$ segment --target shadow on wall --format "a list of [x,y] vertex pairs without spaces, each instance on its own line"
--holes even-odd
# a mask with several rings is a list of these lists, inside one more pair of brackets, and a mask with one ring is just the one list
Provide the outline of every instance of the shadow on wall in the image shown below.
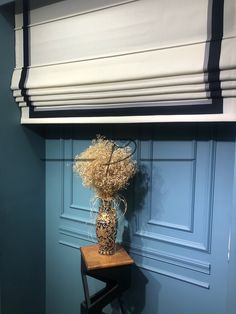
[[[141,314],[145,306],[145,297],[146,293],[145,292],[148,281],[147,279],[139,268],[138,266],[134,265],[132,268],[132,274],[131,285],[129,289],[126,293],[124,293],[121,300],[126,314]],[[116,314],[120,313],[120,307],[117,299],[112,304],[112,309],[111,314]]]
[[[138,171],[127,192],[125,196],[128,204],[128,210],[125,216],[126,220],[124,219],[120,224],[119,229],[122,229],[122,242],[128,252],[132,242],[133,223],[136,219],[135,217],[138,211],[140,211],[143,209],[146,196],[148,192],[148,188],[150,183],[150,178],[147,170],[144,164],[138,167]],[[126,313],[135,314],[142,313],[146,305],[146,285],[148,284],[148,280],[145,276],[141,269],[136,264],[132,266],[131,281],[131,285],[129,289],[122,297],[122,303],[124,307]],[[111,314],[115,314],[120,313],[120,309],[119,304],[116,299],[112,304],[112,310]],[[159,287],[156,287],[155,291],[159,291]]]
[[118,210],[118,223],[117,238],[117,242],[122,243],[123,246],[125,246],[127,251],[131,240],[131,234],[128,234],[127,229],[128,224],[129,226],[129,231],[132,232],[132,226],[134,225],[133,221],[137,221],[136,220],[137,213],[143,209],[146,195],[147,195],[150,183],[150,177],[146,168],[145,165],[139,165],[138,170],[134,178],[131,180],[130,185],[127,190],[123,191],[122,195],[127,202],[127,212],[124,214],[123,210],[121,209]]

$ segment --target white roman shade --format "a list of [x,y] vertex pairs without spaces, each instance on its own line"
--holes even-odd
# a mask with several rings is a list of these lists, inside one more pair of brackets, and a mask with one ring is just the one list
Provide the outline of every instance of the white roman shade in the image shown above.
[[22,111],[22,123],[110,123],[188,121],[236,121],[236,0],[177,0],[64,0],[30,0],[28,1],[16,1],[16,67],[13,74],[12,87],[15,98]]

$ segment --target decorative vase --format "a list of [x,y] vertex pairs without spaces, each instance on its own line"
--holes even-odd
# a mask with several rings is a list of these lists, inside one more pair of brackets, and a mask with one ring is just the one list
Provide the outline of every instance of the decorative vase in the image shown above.
[[98,241],[99,248],[98,250],[99,254],[106,255],[111,255],[115,253],[115,243],[117,232],[117,221],[118,223],[116,211],[112,206],[112,202],[110,201],[104,201],[103,199],[103,202],[99,209],[99,211],[96,220],[96,234]]

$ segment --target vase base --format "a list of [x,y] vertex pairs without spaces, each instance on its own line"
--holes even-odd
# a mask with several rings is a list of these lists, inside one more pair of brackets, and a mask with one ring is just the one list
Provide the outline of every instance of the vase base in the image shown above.
[[100,255],[113,255],[115,253],[115,249],[108,249],[110,250],[106,249],[100,248],[99,247],[98,252]]

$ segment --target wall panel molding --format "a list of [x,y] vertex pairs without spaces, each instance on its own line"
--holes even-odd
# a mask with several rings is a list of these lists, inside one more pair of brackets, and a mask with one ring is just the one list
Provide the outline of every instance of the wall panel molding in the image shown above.
[[175,279],[184,282],[207,289],[210,289],[210,284],[207,282],[202,281],[194,279],[190,277],[179,275],[175,273],[171,272],[161,269],[154,267],[148,266],[150,265],[145,265],[137,263],[138,266],[149,271],[157,273],[161,275]]
[[[60,235],[65,235],[67,239],[66,243],[71,246],[73,246],[73,243],[72,238],[80,239],[94,243],[96,242],[96,238],[93,236],[92,235],[88,236],[89,235],[85,232],[79,231],[77,228],[75,229],[67,227],[66,228],[60,227],[59,230]],[[60,244],[64,244],[66,242],[62,239],[60,239],[59,242]]]
[[179,246],[186,247],[202,251],[207,251],[207,247],[204,244],[187,240],[169,236],[165,235],[158,234],[158,235],[154,233],[146,231],[138,231],[133,234],[135,235],[142,238],[147,238],[151,240],[156,240],[162,242],[164,242]]
[[[166,226],[149,220],[155,218],[155,202],[150,202],[151,196],[159,198],[152,184],[147,186],[148,192],[145,196],[142,210],[133,213],[133,220],[129,223],[130,237],[122,243],[134,258],[137,265],[146,270],[210,290],[211,263],[208,257],[211,249],[212,200],[213,192],[215,153],[215,142],[211,140],[200,140],[195,132],[189,140],[177,141],[152,137],[147,140],[138,141],[136,157],[140,166],[144,165],[148,166],[150,181],[153,174],[153,168],[150,164],[161,161],[167,162],[171,166],[173,159],[175,167],[177,162],[192,162],[191,186],[188,191],[191,201],[188,210],[183,212],[184,217],[190,213],[191,229],[177,228],[171,220],[166,221]],[[89,208],[83,205],[89,202],[89,194],[83,200],[84,192],[81,183],[77,177],[72,174],[72,163],[68,163],[67,160],[72,160],[75,154],[86,148],[89,143],[74,139],[62,139],[59,146],[57,159],[61,160],[60,172],[61,184],[61,211],[59,219],[58,240],[61,245],[79,249],[81,240],[96,244],[95,229],[95,213],[91,216]],[[195,201],[197,189],[201,196],[201,202],[196,205]],[[134,202],[138,194],[129,195],[135,199],[131,201],[135,209],[138,205]],[[138,187],[135,182],[134,191],[138,193]],[[175,197],[179,197],[179,193],[176,192]],[[181,178],[186,179],[184,173]],[[164,175],[163,180],[168,179]],[[171,219],[176,217],[170,215]]]
[[[140,142],[140,147],[138,151],[140,162],[140,167],[144,167],[148,173],[149,181],[147,185],[147,193],[143,207],[134,222],[133,228],[134,232],[134,237],[145,238],[150,241],[167,243],[177,246],[189,248],[205,252],[210,252],[211,246],[212,211],[214,191],[213,191],[215,156],[215,145],[214,141],[201,141],[197,139],[193,141],[188,141],[178,142],[178,149],[173,142],[153,140],[146,142]],[[176,166],[183,161],[192,163],[191,169],[186,167],[187,171],[176,172]],[[165,171],[161,171],[162,161],[167,162]],[[158,165],[154,175],[153,165],[156,163]],[[153,176],[157,183],[153,184]],[[181,183],[185,184],[182,189]],[[188,189],[184,188],[187,183]],[[168,198],[165,197],[167,192]],[[171,167],[173,163],[173,170]]]
[[70,243],[69,237],[75,237],[80,238],[85,240],[94,237],[95,223],[95,212],[91,213],[89,206],[85,206],[76,200],[75,196],[81,200],[81,193],[84,193],[81,191],[82,185],[75,185],[75,181],[77,183],[78,178],[73,172],[73,165],[72,161],[74,157],[74,145],[75,141],[70,139],[66,140],[60,139],[60,146],[59,159],[61,163],[61,209],[59,230],[59,234],[62,235],[67,236],[67,243]]
[[154,219],[150,219],[148,222],[148,224],[151,224],[156,226],[160,226],[172,229],[175,229],[188,232],[192,232],[192,230],[191,226],[187,226],[179,224],[170,223],[166,222],[161,222],[158,220]]
[[132,243],[125,243],[125,245],[128,249],[131,254],[139,255],[139,256],[167,263],[176,266],[189,269],[198,272],[204,273],[209,275],[211,267],[210,263],[192,259],[185,256],[182,256],[174,254],[167,252],[156,250],[150,248],[140,247]]
[[89,225],[91,225],[95,226],[95,222],[90,219],[81,218],[77,218],[75,215],[63,214],[59,216],[61,217],[60,218],[67,220],[81,223]]

